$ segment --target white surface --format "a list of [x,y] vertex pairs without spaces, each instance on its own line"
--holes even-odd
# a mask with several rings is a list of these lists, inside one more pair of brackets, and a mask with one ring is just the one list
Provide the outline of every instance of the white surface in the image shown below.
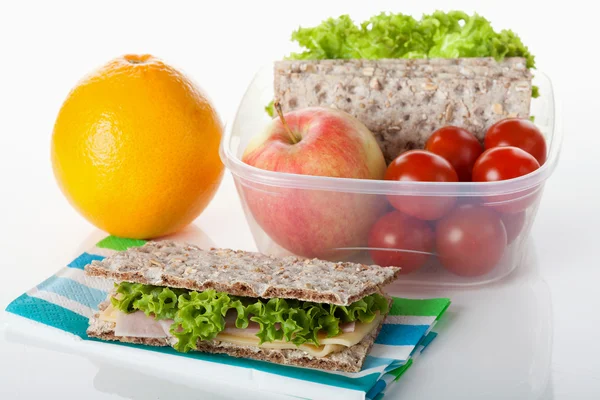
[[[480,11],[498,27],[510,27],[518,33],[537,56],[538,65],[553,79],[566,139],[558,168],[547,184],[533,233],[529,265],[496,286],[453,293],[445,290],[435,295],[449,295],[455,300],[446,323],[439,326],[443,332],[403,378],[390,397],[463,399],[496,398],[527,399],[531,398],[592,399],[600,394],[600,351],[597,288],[600,277],[597,255],[600,191],[597,122],[600,82],[597,78],[597,14],[583,1],[562,2],[559,8],[548,2],[480,2],[455,0],[451,8]],[[290,51],[289,32],[300,24],[307,25],[346,12],[360,19],[385,9],[415,14],[447,6],[447,1],[409,2],[330,2],[306,0],[299,2],[201,2],[158,4],[134,2],[63,3],[56,1],[33,4],[25,2],[0,2],[0,148],[2,245],[0,307],[45,278],[71,259],[80,244],[95,230],[71,209],[54,183],[49,161],[49,142],[54,118],[69,89],[82,75],[113,57],[128,52],[150,52],[186,70],[209,92],[224,118],[230,116],[257,67]],[[132,372],[88,359],[0,339],[0,399],[132,399],[215,398],[201,391],[202,382],[183,385],[155,379],[143,370]],[[250,249],[254,246],[228,175],[217,196],[196,224],[219,246]],[[544,388],[544,373],[550,353],[546,348],[549,319],[543,316],[553,314],[553,340],[550,366],[551,386]],[[221,397],[234,393],[233,385],[219,390]],[[247,394],[247,398],[269,398]]]

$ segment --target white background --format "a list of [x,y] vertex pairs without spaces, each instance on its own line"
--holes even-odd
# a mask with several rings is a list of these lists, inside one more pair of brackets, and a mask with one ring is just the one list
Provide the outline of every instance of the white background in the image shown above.
[[[95,229],[72,210],[57,188],[53,178],[49,158],[49,144],[54,120],[64,97],[81,76],[110,59],[124,53],[149,52],[186,71],[210,94],[223,118],[229,120],[253,74],[261,66],[294,50],[288,35],[299,25],[313,25],[327,17],[347,13],[359,20],[381,11],[397,11],[417,15],[437,8],[476,11],[492,20],[496,28],[513,28],[536,56],[537,66],[553,79],[565,139],[559,167],[548,182],[533,233],[534,268],[541,275],[536,284],[548,289],[549,297],[536,310],[552,314],[553,337],[550,385],[542,391],[514,389],[526,384],[540,367],[535,365],[518,377],[506,373],[521,362],[516,339],[513,359],[499,360],[496,369],[492,359],[485,371],[467,367],[483,361],[474,358],[456,371],[439,356],[443,353],[461,359],[462,348],[451,349],[440,339],[407,374],[404,390],[395,390],[390,396],[432,398],[425,386],[447,385],[446,398],[529,398],[543,393],[544,398],[569,399],[598,398],[600,391],[600,346],[597,332],[600,327],[597,292],[600,279],[598,253],[600,173],[598,120],[600,100],[598,15],[587,1],[554,2],[490,1],[275,1],[116,2],[111,1],[66,3],[54,0],[46,2],[0,2],[0,225],[0,307],[53,273],[70,260],[80,245]],[[143,377],[140,373],[101,368],[85,359],[0,339],[0,399],[65,398],[202,398],[200,391]],[[253,249],[253,243],[228,174],[218,195],[196,224],[219,246]],[[482,288],[462,296],[458,315],[484,311],[468,304],[475,298],[478,304],[496,304],[487,311],[505,315],[525,309],[531,304],[519,304],[521,297]],[[509,317],[496,330],[495,341],[515,329]],[[480,382],[490,389],[475,396],[468,386]],[[463,336],[478,337],[477,325],[460,331]],[[222,226],[223,218],[234,219],[236,225]],[[445,383],[444,376],[451,374],[454,381]],[[520,285],[515,278],[505,285]],[[434,367],[444,363],[446,371]],[[497,346],[490,336],[490,347]]]

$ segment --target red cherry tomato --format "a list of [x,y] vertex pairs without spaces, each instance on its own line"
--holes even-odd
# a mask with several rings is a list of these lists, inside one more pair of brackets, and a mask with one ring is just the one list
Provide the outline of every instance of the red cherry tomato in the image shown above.
[[507,236],[505,228],[498,214],[486,207],[469,206],[456,208],[438,223],[436,229],[436,247],[441,264],[448,270],[458,275],[465,276],[479,276],[491,271],[500,260],[507,245]]
[[547,154],[547,149],[546,142],[541,132],[531,121],[524,119],[511,118],[502,120],[496,123],[489,128],[484,139],[484,144],[486,149],[497,147],[513,146],[519,148],[532,155],[538,162],[542,166],[546,160]]
[[465,129],[453,126],[446,126],[435,131],[430,137],[426,143],[425,149],[431,152],[441,156],[451,163],[457,174],[460,181],[471,181],[472,168],[475,162],[484,150],[478,139],[471,133]]
[[525,224],[526,218],[526,211],[521,212],[512,214],[501,214],[500,217],[503,223],[507,233],[507,245],[511,244],[520,234]]
[[[487,150],[479,157],[474,166],[473,171],[473,182],[489,182],[505,180],[516,178],[530,173],[538,169],[540,165],[534,157],[523,150],[515,147],[496,147]],[[492,207],[499,211],[509,213],[516,213],[524,210],[536,201],[537,195],[538,187],[507,195],[489,196],[484,199],[484,204]]]
[[[371,229],[368,242],[371,257],[376,264],[383,266],[400,266],[402,274],[413,272],[424,265],[433,250],[434,244],[434,234],[428,223],[397,211],[392,211],[379,219]],[[374,249],[390,249],[388,250],[376,250]]]
[[[458,177],[451,164],[441,156],[422,150],[414,150],[403,153],[399,156],[389,165],[385,175],[385,180],[406,181],[445,182],[458,182]],[[435,220],[440,218],[450,210],[456,201],[455,197],[445,196],[410,196],[388,195],[388,199],[394,208],[407,214],[423,220]]]

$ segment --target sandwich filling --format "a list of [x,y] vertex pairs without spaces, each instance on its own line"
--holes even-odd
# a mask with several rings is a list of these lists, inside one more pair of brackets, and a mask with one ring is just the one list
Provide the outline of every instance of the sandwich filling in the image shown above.
[[388,299],[380,294],[375,293],[346,306],[318,303],[283,298],[262,299],[233,296],[213,290],[198,292],[188,290],[123,282],[117,285],[110,304],[100,315],[101,320],[115,323],[114,334],[120,336],[164,338],[178,351],[185,352],[197,349],[197,341],[210,340],[227,343],[274,349],[299,349],[317,357],[322,357],[359,343],[364,337],[377,328],[388,311]]

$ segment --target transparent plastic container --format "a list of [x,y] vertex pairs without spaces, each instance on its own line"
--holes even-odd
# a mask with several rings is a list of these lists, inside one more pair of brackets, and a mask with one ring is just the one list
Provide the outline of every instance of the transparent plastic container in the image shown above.
[[[557,164],[562,138],[554,129],[554,102],[552,86],[547,76],[536,70],[534,82],[540,89],[541,97],[532,100],[531,115],[535,116],[535,122],[546,138],[548,149],[548,160],[535,172],[512,180],[484,183],[408,182],[320,177],[267,171],[248,165],[240,160],[250,138],[264,130],[270,119],[263,109],[273,98],[273,68],[268,66],[259,71],[248,88],[239,106],[233,122],[228,127],[221,144],[221,159],[232,173],[252,234],[260,252],[282,256],[294,254],[303,257],[318,257],[341,261],[373,263],[367,237],[378,216],[392,209],[387,201],[390,195],[400,199],[414,200],[416,195],[421,199],[456,198],[456,205],[467,204],[491,208],[510,208],[522,201],[530,203],[525,212],[524,225],[517,237],[505,248],[501,259],[490,271],[478,276],[463,276],[454,274],[442,266],[435,249],[429,254],[426,264],[416,271],[400,275],[399,283],[426,285],[452,285],[465,286],[485,284],[502,278],[517,268],[523,258],[527,241],[543,192],[544,182],[552,173]],[[384,251],[414,252],[412,249],[397,248]],[[435,231],[435,222],[430,222],[430,228]]]

